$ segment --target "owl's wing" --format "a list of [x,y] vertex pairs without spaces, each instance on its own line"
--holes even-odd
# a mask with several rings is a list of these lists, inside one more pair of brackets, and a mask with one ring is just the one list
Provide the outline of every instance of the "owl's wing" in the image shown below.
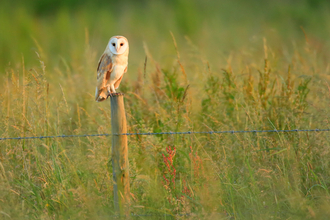
[[110,56],[106,53],[104,53],[100,58],[97,70],[97,84],[95,96],[95,100],[98,101],[102,101],[106,99],[107,97],[106,87],[105,85],[108,80],[110,77],[113,67],[112,61]]
[[123,74],[127,72],[127,65],[126,68],[125,68],[123,73],[121,77],[116,81],[114,85],[115,89],[117,89],[118,88],[123,77]]

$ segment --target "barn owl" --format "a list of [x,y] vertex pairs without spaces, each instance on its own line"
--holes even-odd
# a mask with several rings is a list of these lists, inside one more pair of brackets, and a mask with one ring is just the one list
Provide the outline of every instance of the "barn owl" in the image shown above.
[[104,52],[99,61],[97,71],[97,85],[95,95],[95,100],[98,102],[106,100],[109,95],[111,96],[112,93],[116,93],[116,89],[118,88],[121,81],[124,73],[126,73],[127,69],[128,62],[129,46],[128,42],[126,38],[122,36],[114,36],[111,37],[107,46]]

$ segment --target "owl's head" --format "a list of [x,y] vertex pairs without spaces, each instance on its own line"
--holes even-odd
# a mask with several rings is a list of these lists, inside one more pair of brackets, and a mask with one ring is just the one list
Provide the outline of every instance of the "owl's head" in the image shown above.
[[110,50],[113,54],[118,55],[122,54],[128,50],[128,42],[126,38],[122,36],[112,36],[109,41],[108,46]]

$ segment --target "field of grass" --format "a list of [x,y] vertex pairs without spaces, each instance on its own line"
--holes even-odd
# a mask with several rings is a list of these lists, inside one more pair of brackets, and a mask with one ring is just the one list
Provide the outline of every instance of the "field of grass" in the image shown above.
[[[94,3],[87,1],[35,1],[0,2],[0,137],[111,133],[109,100],[98,104],[94,100],[97,62],[111,36],[120,34],[126,36],[130,43],[129,67],[118,90],[125,93],[125,105],[129,132],[312,129],[329,129],[330,81],[330,4],[323,0],[289,1],[259,1],[255,0],[213,1],[184,0],[135,2],[126,0],[122,3],[99,0]],[[131,212],[135,219],[326,219],[330,216],[330,143],[329,132],[299,132],[291,133],[198,134],[180,135],[128,136],[130,170]],[[84,137],[80,138],[17,140],[0,140],[0,219],[114,219],[112,168],[109,164],[112,137]]]

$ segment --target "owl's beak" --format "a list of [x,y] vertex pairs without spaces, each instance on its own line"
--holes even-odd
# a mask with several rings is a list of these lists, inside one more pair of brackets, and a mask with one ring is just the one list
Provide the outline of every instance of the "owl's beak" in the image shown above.
[[116,45],[116,51],[118,52],[119,51],[119,47],[120,47],[118,43]]

